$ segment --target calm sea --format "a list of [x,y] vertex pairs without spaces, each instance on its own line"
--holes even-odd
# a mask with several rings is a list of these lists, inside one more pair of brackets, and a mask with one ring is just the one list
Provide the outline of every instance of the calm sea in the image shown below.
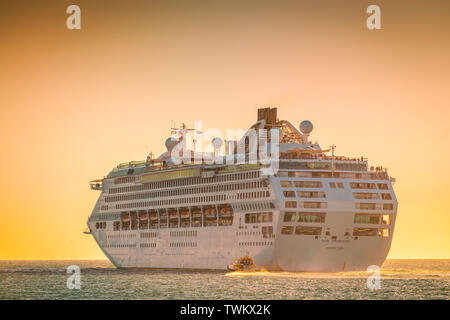
[[[118,270],[107,261],[78,261],[0,261],[0,299],[446,299],[450,299],[450,260],[389,260],[382,266],[380,282],[381,288],[377,290],[369,290],[366,283],[369,274],[365,272],[321,273],[258,272],[245,274],[222,272],[194,272],[143,270]],[[67,280],[69,275],[66,268],[71,265],[80,266],[80,289],[67,289]]]

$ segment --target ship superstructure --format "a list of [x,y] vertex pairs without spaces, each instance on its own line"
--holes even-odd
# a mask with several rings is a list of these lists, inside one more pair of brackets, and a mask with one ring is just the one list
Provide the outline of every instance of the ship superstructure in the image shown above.
[[[199,161],[175,164],[171,154],[184,138],[171,137],[166,140],[167,151],[154,160],[150,155],[145,161],[131,162],[118,165],[103,179],[91,181],[91,189],[102,191],[87,223],[89,230],[102,250],[116,267],[211,269],[224,269],[242,256],[249,256],[259,268],[270,270],[303,271],[341,271],[364,270],[371,265],[382,265],[389,251],[396,219],[397,201],[392,185],[393,180],[384,167],[368,167],[368,160],[364,158],[357,159],[334,155],[334,147],[323,151],[317,143],[310,142],[308,137],[313,127],[309,121],[302,121],[299,131],[288,121],[277,119],[277,108],[258,109],[258,121],[249,129],[254,132],[278,130],[276,141],[267,134],[267,141],[277,144],[277,169],[270,173],[271,162],[257,161],[259,149],[252,147],[252,140],[247,134],[230,148],[218,163]],[[222,142],[214,139],[215,148],[221,146]],[[195,158],[197,153],[189,151],[188,157]]]

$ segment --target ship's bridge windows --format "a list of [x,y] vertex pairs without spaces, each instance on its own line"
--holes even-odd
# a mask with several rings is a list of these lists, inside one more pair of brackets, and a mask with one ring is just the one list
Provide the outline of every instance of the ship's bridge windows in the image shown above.
[[383,190],[388,190],[388,185],[384,183],[379,183],[377,184],[378,188],[378,189]]
[[379,231],[379,236],[382,237],[389,237],[389,228],[380,228]]
[[377,228],[354,228],[353,231],[353,236],[376,236],[378,231]]
[[390,225],[392,221],[392,215],[390,214],[383,214],[381,217],[381,224],[386,225]]
[[325,198],[326,196],[324,192],[318,191],[320,192],[312,191],[298,191],[297,193],[300,198]]
[[342,182],[338,182],[337,184],[338,188],[343,189],[344,187],[344,186]]
[[329,183],[330,187],[331,188],[335,189],[336,187],[336,183],[335,182],[331,182]]
[[393,204],[391,203],[389,204],[383,204],[383,210],[393,210]]
[[294,183],[296,187],[301,188],[322,188],[323,186],[321,181],[295,181]]
[[316,227],[300,226],[296,226],[295,230],[295,234],[298,235],[321,235],[322,233],[322,227]]
[[280,181],[281,188],[282,187],[292,187],[292,185],[291,181]]
[[294,227],[292,226],[282,226],[281,230],[281,234],[286,235],[292,235],[294,230]]
[[295,222],[296,218],[296,212],[284,212],[284,216],[283,221],[286,222]]
[[380,214],[368,214],[356,213],[354,217],[354,223],[357,224],[379,224],[380,216]]
[[381,193],[381,196],[383,200],[392,200],[392,198],[391,194],[387,193]]
[[303,212],[299,212],[298,217],[298,222],[307,223],[324,223],[325,221],[325,219],[326,213],[319,213]]

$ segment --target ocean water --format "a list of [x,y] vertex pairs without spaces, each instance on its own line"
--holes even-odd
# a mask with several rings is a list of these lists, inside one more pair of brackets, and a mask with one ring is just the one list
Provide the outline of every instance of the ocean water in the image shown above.
[[[368,272],[314,273],[264,272],[245,273],[219,272],[194,272],[158,270],[118,270],[108,261],[77,261],[0,261],[0,299],[293,299],[297,300],[324,299],[441,299],[450,300],[450,260],[387,260],[381,268],[380,288],[376,290],[367,289]],[[67,284],[68,277],[67,268],[70,264],[80,266],[80,289],[68,289]]]

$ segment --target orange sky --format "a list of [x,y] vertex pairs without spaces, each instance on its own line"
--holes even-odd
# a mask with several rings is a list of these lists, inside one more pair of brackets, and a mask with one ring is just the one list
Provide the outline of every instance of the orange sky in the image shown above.
[[[81,234],[99,193],[89,190],[88,180],[105,176],[119,162],[144,159],[149,151],[161,152],[171,121],[191,123],[201,119],[205,128],[247,128],[255,122],[257,106],[278,106],[279,117],[297,124],[307,118],[316,126],[311,136],[325,147],[336,144],[338,154],[368,157],[371,165],[385,165],[398,182],[394,185],[399,202],[398,218],[389,258],[450,258],[450,170],[448,165],[450,154],[450,4],[446,1],[255,1],[126,1],[42,1],[37,8],[34,1],[6,1],[0,13],[0,213],[0,259],[76,259],[105,258],[91,237]],[[370,31],[365,28],[365,9],[370,3],[381,6],[382,30]],[[78,3],[82,11],[82,30],[66,30],[66,6]]]

